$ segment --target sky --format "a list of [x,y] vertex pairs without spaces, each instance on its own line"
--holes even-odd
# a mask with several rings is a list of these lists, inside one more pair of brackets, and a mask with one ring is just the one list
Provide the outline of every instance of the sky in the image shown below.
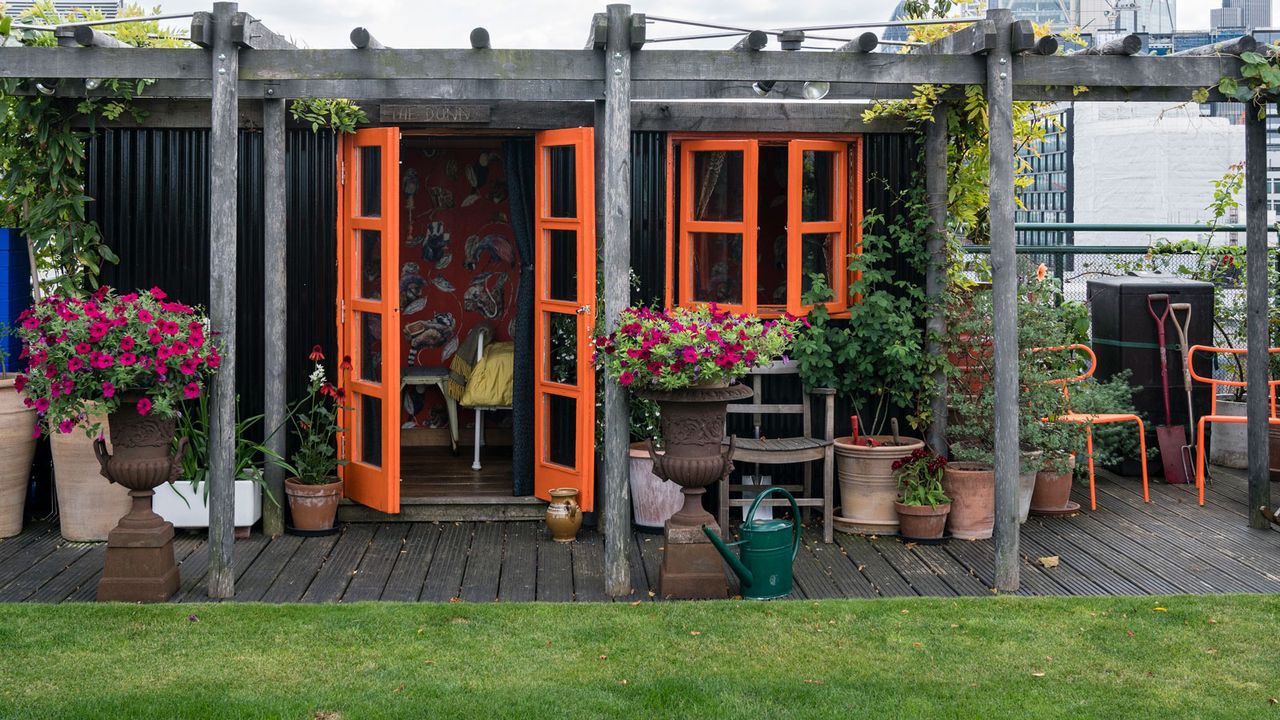
[[[466,47],[472,27],[487,27],[494,47],[517,48],[583,48],[591,14],[603,11],[610,0],[433,0],[414,2],[390,0],[240,0],[241,9],[259,18],[270,28],[293,39],[298,45],[315,48],[349,47],[348,34],[353,27],[364,26],[385,45],[400,48],[433,48]],[[888,19],[897,0],[804,0],[789,2],[758,0],[632,0],[633,11],[652,15],[763,29]],[[1178,29],[1208,29],[1210,8],[1221,6],[1221,0],[1177,0]],[[713,31],[662,23],[649,25],[649,37],[665,37]],[[699,42],[698,47],[725,47],[731,44],[728,39]]]

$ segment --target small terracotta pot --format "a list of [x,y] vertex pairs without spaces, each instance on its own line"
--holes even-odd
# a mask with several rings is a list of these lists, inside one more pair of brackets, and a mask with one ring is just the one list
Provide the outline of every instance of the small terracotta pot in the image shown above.
[[1073,454],[1070,461],[1070,468],[1065,472],[1040,471],[1036,476],[1035,487],[1031,502],[1031,511],[1036,513],[1061,511],[1066,509],[1068,505],[1072,488],[1073,470],[1075,463],[1075,455]]
[[936,540],[942,538],[945,530],[946,521],[952,506],[948,503],[934,507],[926,505],[908,505],[895,501],[895,507],[898,517],[900,535],[905,539],[930,540]]
[[300,530],[327,530],[334,526],[337,508],[342,495],[342,482],[339,478],[330,483],[317,485],[300,483],[294,477],[285,480],[285,493],[288,499],[293,528]]
[[552,498],[545,514],[546,522],[552,538],[555,542],[566,543],[573,542],[582,524],[583,519],[577,502],[578,490],[574,488],[557,488],[548,491]]
[[952,536],[963,539],[987,539],[993,535],[995,506],[995,470],[990,464],[971,462],[953,462],[946,465],[943,480],[944,491],[952,500],[948,523]]
[[21,394],[14,389],[15,379],[10,376],[0,377],[0,450],[3,454],[3,461],[0,465],[0,538],[14,536],[21,532],[27,488],[36,446],[36,441],[32,432],[36,423],[36,410],[23,406]]

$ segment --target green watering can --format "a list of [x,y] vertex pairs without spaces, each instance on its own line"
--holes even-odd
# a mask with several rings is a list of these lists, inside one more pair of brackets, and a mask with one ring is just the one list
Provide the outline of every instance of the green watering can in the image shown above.
[[[741,581],[741,594],[744,598],[763,600],[785,597],[793,592],[792,566],[801,544],[798,506],[794,497],[783,487],[772,487],[758,495],[750,507],[747,519],[740,528],[741,541],[727,544],[708,525],[703,525],[703,530]],[[762,500],[772,493],[781,493],[789,500],[792,508],[792,520],[755,520],[755,513]],[[731,545],[742,545],[740,558],[729,549]]]

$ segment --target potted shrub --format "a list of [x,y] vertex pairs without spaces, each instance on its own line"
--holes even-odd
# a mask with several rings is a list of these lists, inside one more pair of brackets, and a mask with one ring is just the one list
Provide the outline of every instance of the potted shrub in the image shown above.
[[873,534],[897,533],[897,515],[893,506],[899,490],[891,466],[895,460],[924,446],[924,441],[887,434],[888,419],[897,411],[908,410],[910,423],[917,429],[929,424],[927,403],[922,402],[928,381],[939,360],[925,352],[923,326],[928,306],[918,285],[896,277],[890,262],[901,255],[922,267],[926,259],[921,228],[927,227],[928,219],[923,204],[908,196],[906,219],[884,227],[884,217],[873,212],[864,219],[861,249],[847,256],[851,273],[849,319],[832,319],[823,303],[833,295],[823,275],[811,274],[805,302],[814,306],[809,315],[810,326],[798,335],[794,351],[803,383],[809,387],[830,387],[853,406],[850,435],[834,438],[835,473],[840,489],[840,510],[835,526],[844,531]]
[[905,539],[928,541],[941,539],[944,534],[947,516],[951,508],[950,499],[943,490],[942,480],[947,462],[945,458],[926,448],[918,448],[909,455],[894,461],[892,468],[896,475],[900,494],[894,506],[899,518],[900,535]]
[[[337,476],[338,468],[346,462],[337,456],[335,441],[337,434],[342,431],[338,424],[338,412],[345,394],[343,388],[337,388],[328,381],[322,362],[325,357],[317,344],[308,358],[314,363],[306,395],[290,408],[289,418],[299,446],[287,462],[275,458],[289,475],[284,482],[293,529],[311,532],[328,530],[334,527],[337,508],[342,495],[342,480]],[[349,363],[344,359],[342,369],[349,369]]]
[[650,532],[660,532],[667,519],[681,508],[683,498],[678,485],[666,481],[654,474],[653,459],[649,453],[649,443],[653,443],[656,455],[662,453],[662,447],[659,412],[656,403],[648,398],[632,395],[629,400],[630,426],[633,440],[629,448],[629,481],[633,512],[633,522],[639,529]]
[[[0,343],[0,450],[4,459],[0,466],[0,538],[15,536],[21,532],[25,502],[38,433],[36,429],[36,410],[25,405],[15,387],[16,375],[9,372],[8,355]],[[6,323],[0,323],[0,338],[8,337],[13,329]]]
[[[179,481],[156,488],[153,510],[179,528],[205,528],[209,526],[207,470],[208,466],[208,411],[207,396],[202,396],[197,400],[186,404],[178,420],[175,443],[186,441],[186,451],[182,459],[182,469]],[[250,438],[251,431],[262,419],[261,414],[245,419],[237,419],[234,430],[235,441],[234,460],[234,526],[245,531],[261,518],[264,483],[262,465],[264,458],[275,457],[271,451]],[[278,504],[277,500],[268,496],[273,503]]]

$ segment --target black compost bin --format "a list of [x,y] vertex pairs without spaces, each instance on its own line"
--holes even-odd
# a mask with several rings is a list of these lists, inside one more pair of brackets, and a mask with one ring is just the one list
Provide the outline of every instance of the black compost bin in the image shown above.
[[[1130,380],[1135,389],[1135,404],[1146,425],[1148,448],[1158,450],[1154,427],[1166,424],[1156,324],[1148,309],[1147,299],[1150,294],[1168,293],[1170,303],[1188,303],[1192,306],[1188,345],[1213,345],[1214,286],[1210,283],[1170,275],[1146,274],[1142,275],[1089,279],[1087,285],[1094,350],[1098,359],[1096,377],[1102,382],[1127,369],[1132,373]],[[1166,322],[1166,346],[1173,425],[1183,425],[1194,433],[1189,421],[1177,335],[1171,315]],[[1192,401],[1197,419],[1209,411],[1210,386],[1194,381]],[[1114,469],[1126,476],[1137,476],[1141,470],[1136,457]],[[1196,371],[1204,377],[1213,373],[1212,361],[1208,356],[1196,356]],[[1149,474],[1153,476],[1163,474],[1158,455],[1147,462]],[[1157,313],[1163,310],[1162,305],[1156,304]]]

